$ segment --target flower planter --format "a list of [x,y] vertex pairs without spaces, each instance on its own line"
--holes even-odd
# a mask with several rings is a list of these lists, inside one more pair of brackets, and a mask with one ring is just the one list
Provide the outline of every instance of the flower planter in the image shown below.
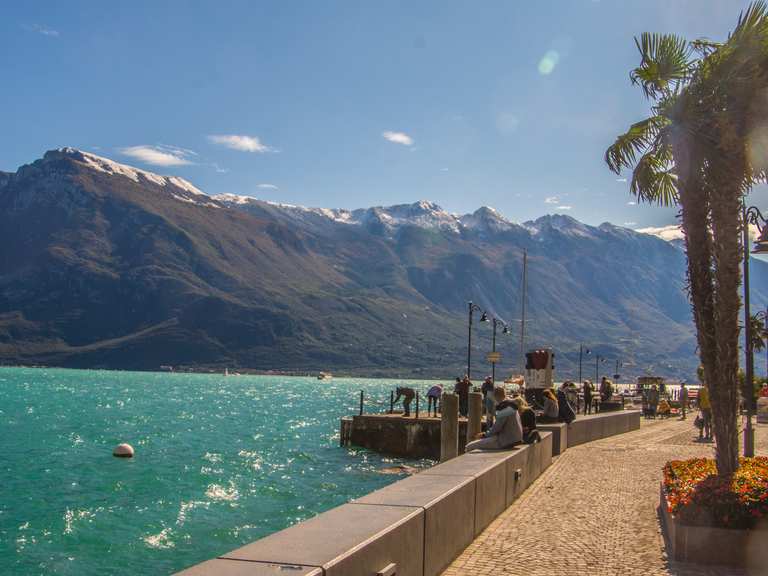
[[723,565],[747,569],[756,569],[755,574],[766,574],[759,570],[765,570],[768,565],[768,551],[765,546],[768,541],[768,530],[763,529],[747,530],[730,529],[714,527],[690,526],[681,524],[674,515],[669,512],[669,507],[663,483],[661,483],[659,508],[666,539],[669,560],[709,565]]

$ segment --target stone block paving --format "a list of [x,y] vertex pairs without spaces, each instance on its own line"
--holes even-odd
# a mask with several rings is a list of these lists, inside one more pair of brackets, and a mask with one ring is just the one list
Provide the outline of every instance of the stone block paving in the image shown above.
[[[657,511],[662,467],[668,460],[713,455],[713,444],[696,442],[697,432],[690,418],[684,422],[677,419],[643,421],[640,430],[608,438],[566,450],[534,484],[484,531],[443,574],[443,576],[476,575],[574,576],[631,575],[643,576],[660,575],[699,576],[747,575],[743,571],[670,562],[666,558],[664,541]],[[757,427],[756,444],[758,454],[768,455],[768,424]]]

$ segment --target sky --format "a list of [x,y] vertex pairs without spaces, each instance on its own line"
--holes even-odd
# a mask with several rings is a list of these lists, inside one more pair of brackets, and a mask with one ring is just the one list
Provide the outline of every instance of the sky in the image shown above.
[[[0,170],[13,171],[56,147],[71,146],[162,174],[182,176],[210,194],[233,193],[293,204],[349,209],[430,200],[459,215],[488,204],[518,223],[550,213],[565,213],[591,225],[608,221],[636,229],[675,223],[675,209],[634,204],[626,179],[610,172],[602,159],[605,150],[630,124],[648,115],[648,103],[629,80],[629,72],[639,61],[633,38],[644,31],[673,32],[691,38],[724,39],[747,2],[698,0],[424,1],[149,1],[5,3],[0,21]],[[749,202],[765,205],[768,193],[760,187]]]

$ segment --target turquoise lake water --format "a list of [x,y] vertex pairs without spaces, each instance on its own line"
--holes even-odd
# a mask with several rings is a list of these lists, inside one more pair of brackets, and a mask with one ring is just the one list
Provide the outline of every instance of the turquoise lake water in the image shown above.
[[[391,389],[402,380],[331,379],[177,374],[12,368],[0,368],[0,574],[120,575],[167,574],[235,548],[399,479],[401,475],[386,474],[384,469],[402,464],[429,465],[383,457],[372,452],[338,447],[339,417],[357,412],[360,388],[379,404],[369,410],[383,411]],[[113,458],[111,449],[120,442],[130,442],[137,451],[134,459]],[[410,381],[411,385],[426,391],[428,383]]]

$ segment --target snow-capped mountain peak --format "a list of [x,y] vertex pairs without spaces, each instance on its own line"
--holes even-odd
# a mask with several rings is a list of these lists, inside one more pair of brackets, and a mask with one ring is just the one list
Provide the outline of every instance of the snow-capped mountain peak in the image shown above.
[[210,202],[210,197],[185,179],[175,176],[164,176],[123,164],[95,154],[70,147],[65,147],[45,153],[44,160],[54,160],[61,157],[69,158],[83,165],[92,170],[114,176],[121,176],[129,179],[136,183],[147,183],[169,189],[172,196],[178,200],[194,204],[216,206],[216,204]]

